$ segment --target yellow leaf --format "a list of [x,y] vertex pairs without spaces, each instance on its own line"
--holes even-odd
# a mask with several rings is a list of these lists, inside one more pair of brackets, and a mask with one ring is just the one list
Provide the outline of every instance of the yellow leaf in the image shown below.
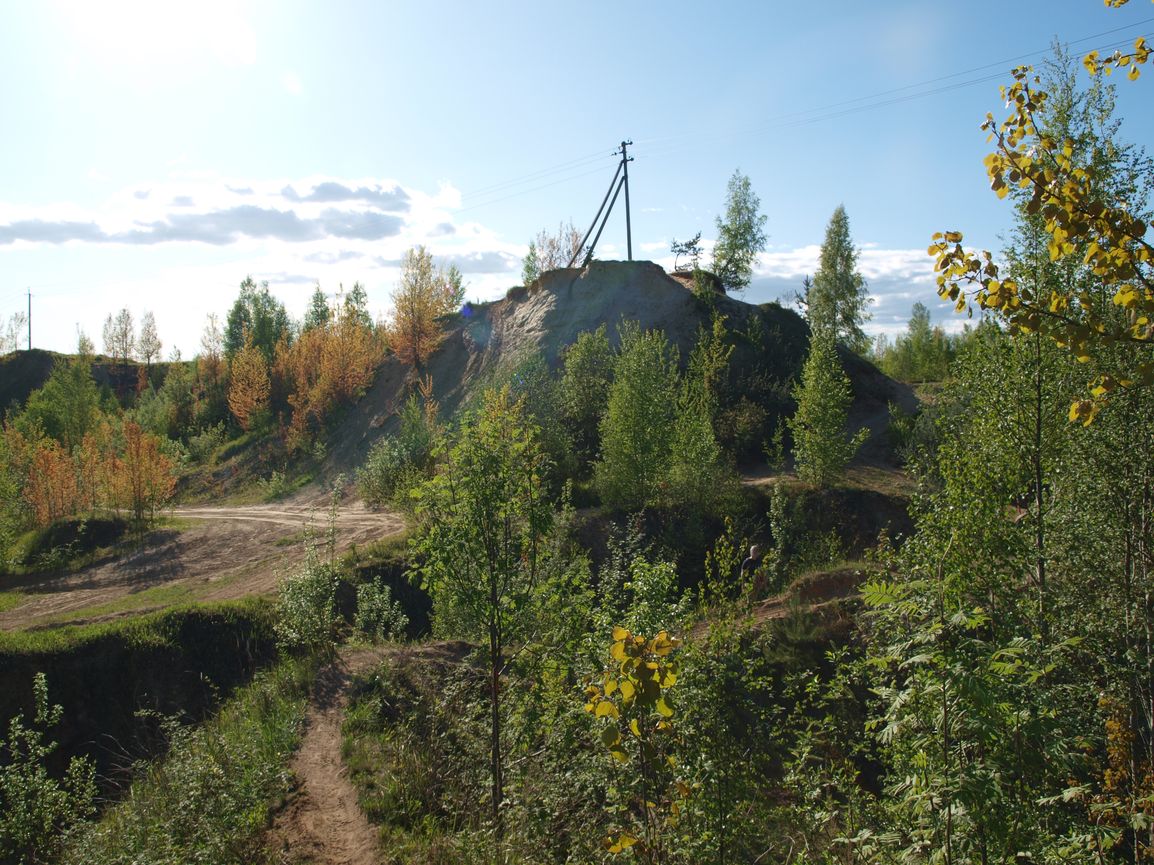
[[606,700],[601,700],[596,706],[594,713],[596,717],[605,717],[607,716],[615,718],[619,717],[619,711],[612,701]]
[[615,841],[611,836],[607,837],[603,842],[607,852],[615,854],[623,852],[639,843],[637,838],[627,833],[622,833]]
[[631,636],[630,632],[625,628],[618,626],[614,626],[612,629],[612,639],[615,641],[622,641]]

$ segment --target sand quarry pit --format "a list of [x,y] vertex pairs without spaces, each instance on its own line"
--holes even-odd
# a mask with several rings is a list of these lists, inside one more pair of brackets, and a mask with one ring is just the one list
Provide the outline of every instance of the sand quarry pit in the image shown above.
[[[329,516],[323,496],[317,500],[301,499],[290,503],[229,507],[177,507],[171,514],[190,526],[182,530],[163,528],[149,533],[142,548],[122,557],[100,562],[70,574],[42,574],[16,580],[10,587],[27,596],[20,604],[0,614],[0,631],[51,626],[58,623],[94,622],[157,609],[182,601],[219,601],[274,592],[280,578],[305,559],[310,543],[324,546]],[[335,514],[336,553],[402,532],[405,526],[402,516],[388,511],[372,512],[359,502],[342,505]]]

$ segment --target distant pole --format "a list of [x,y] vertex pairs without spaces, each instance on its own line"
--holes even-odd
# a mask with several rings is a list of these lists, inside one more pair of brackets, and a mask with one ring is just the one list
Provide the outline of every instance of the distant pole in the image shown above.
[[27,347],[30,352],[32,347],[31,326],[32,317],[31,316],[31,297],[30,286],[27,290],[28,300],[28,312],[27,316],[28,336],[28,343]]
[[628,260],[632,262],[631,228],[630,201],[628,175],[628,170],[627,165],[633,159],[627,156],[627,146],[632,145],[632,140],[628,141],[622,140],[621,147],[622,165],[624,169],[623,179],[625,194],[626,222],[627,232],[627,250]]

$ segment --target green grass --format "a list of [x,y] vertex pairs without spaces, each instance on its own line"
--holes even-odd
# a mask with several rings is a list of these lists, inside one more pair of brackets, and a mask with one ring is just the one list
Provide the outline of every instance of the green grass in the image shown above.
[[102,623],[71,625],[65,623],[57,627],[31,631],[0,631],[0,662],[5,654],[60,653],[80,649],[86,645],[111,637],[122,637],[129,645],[160,645],[171,643],[181,618],[192,613],[210,615],[215,613],[264,616],[271,615],[272,601],[258,598],[246,598],[241,600],[208,605],[190,605]]
[[186,583],[162,584],[128,594],[106,603],[80,608],[60,616],[44,620],[44,624],[61,624],[78,619],[86,619],[139,611],[151,611],[160,608],[171,608],[195,603],[197,587]]
[[134,783],[127,798],[77,835],[61,860],[67,865],[148,863],[152,865],[183,865],[192,861],[228,865],[267,861],[261,839],[271,812],[289,792],[292,777],[286,765],[299,744],[309,692],[320,663],[315,659],[294,659],[258,674],[251,684],[238,691],[213,720],[198,728],[183,728],[171,723],[165,724],[170,746],[169,757],[148,767]]
[[0,591],[0,612],[4,612],[17,606],[23,602],[26,596],[22,593],[18,591]]

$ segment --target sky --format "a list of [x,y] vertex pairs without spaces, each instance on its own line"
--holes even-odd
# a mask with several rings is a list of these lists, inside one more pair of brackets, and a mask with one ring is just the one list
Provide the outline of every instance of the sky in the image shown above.
[[[463,271],[470,299],[493,299],[520,282],[521,259],[536,232],[570,222],[587,229],[613,175],[619,142],[631,139],[630,196],[634,257],[672,266],[669,244],[700,232],[708,249],[730,176],[740,169],[759,196],[769,241],[745,300],[790,299],[815,268],[826,225],[836,206],[844,204],[874,302],[870,332],[901,332],[915,300],[931,306],[935,321],[956,329],[962,320],[936,301],[927,246],[934,231],[959,229],[973,245],[997,250],[1012,221],[1010,207],[990,193],[981,160],[990,148],[979,126],[987,112],[1004,115],[998,89],[1014,65],[1043,62],[1055,39],[1077,54],[1126,46],[1154,32],[1154,4],[1139,0],[1112,11],[1099,0],[980,0],[951,4],[916,2],[652,2],[564,4],[529,2],[214,0],[180,3],[157,0],[0,0],[0,324],[32,302],[32,346],[71,352],[81,329],[100,346],[104,318],[120,309],[154,313],[165,351],[194,356],[209,313],[224,317],[246,275],[263,282],[300,318],[317,283],[331,296],[361,281],[374,315],[386,316],[404,250],[419,244]],[[1138,82],[1117,81],[1123,139],[1145,145],[1154,140],[1150,73]],[[602,259],[626,258],[624,202],[619,200],[595,253]]]

